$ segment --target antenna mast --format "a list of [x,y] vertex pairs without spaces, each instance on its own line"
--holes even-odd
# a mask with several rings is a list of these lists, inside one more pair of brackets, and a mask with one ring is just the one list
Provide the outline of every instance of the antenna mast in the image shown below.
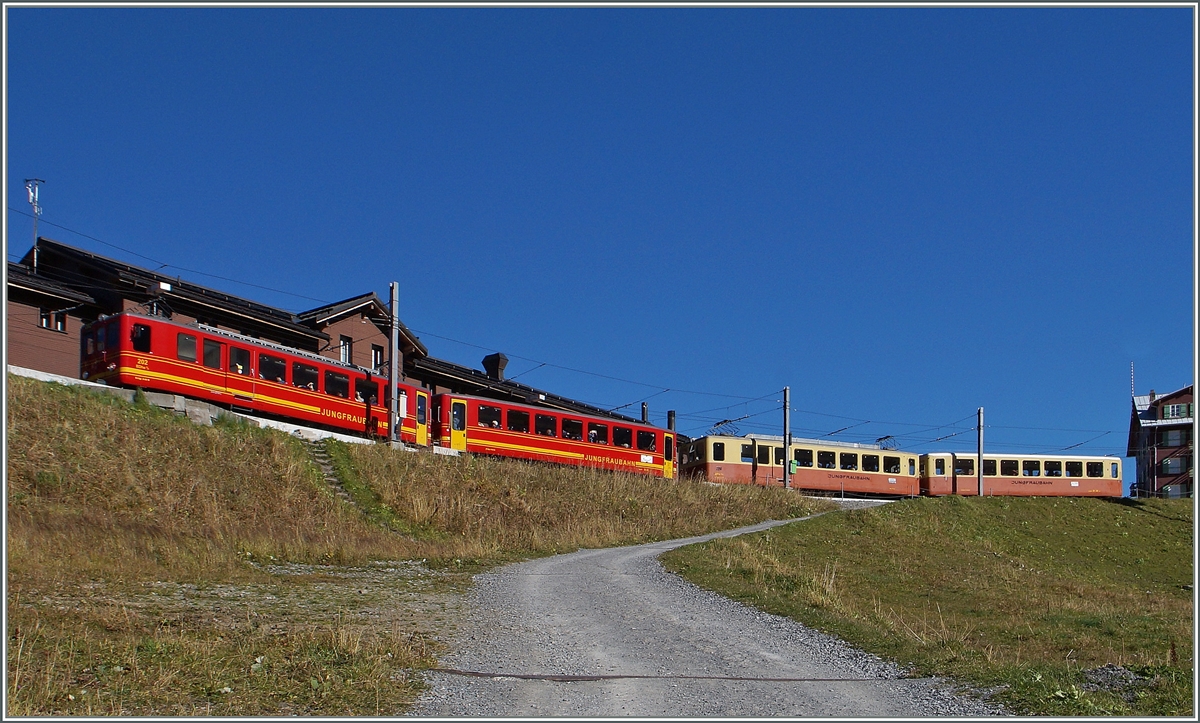
[[38,218],[42,212],[42,208],[39,203],[39,184],[45,183],[44,179],[31,178],[24,181],[28,192],[28,201],[32,207],[33,215],[33,270],[36,274],[37,268],[37,241],[38,237],[37,232]]

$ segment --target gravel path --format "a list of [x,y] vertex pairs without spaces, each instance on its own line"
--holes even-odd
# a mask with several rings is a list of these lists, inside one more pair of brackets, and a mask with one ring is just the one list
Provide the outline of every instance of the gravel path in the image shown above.
[[430,672],[430,688],[411,713],[420,716],[644,716],[648,717],[749,716],[976,716],[1005,714],[1002,708],[954,694],[945,680],[905,679],[896,667],[783,617],[766,614],[701,589],[663,570],[656,557],[666,550],[699,541],[763,530],[787,522],[768,522],[746,528],[692,538],[615,549],[587,550],[508,566],[477,577],[452,652],[440,661],[442,668],[461,673]]

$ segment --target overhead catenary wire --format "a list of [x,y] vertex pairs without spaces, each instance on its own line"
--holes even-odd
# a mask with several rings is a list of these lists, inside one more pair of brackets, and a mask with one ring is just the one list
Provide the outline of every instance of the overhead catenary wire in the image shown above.
[[[697,429],[720,420],[703,416],[707,413],[768,400],[779,402],[775,398],[782,390],[776,391],[757,397],[673,388],[551,363],[518,355],[510,356],[537,365],[510,378],[511,380],[545,367],[549,367],[627,384],[631,384],[660,390],[647,397],[611,408],[615,411],[669,392],[742,400],[725,406],[691,412],[679,411],[677,417],[698,422]],[[916,446],[951,439],[965,432],[975,430],[974,426],[929,440],[917,439],[922,433],[944,429],[955,429],[955,425],[972,418],[973,414],[951,423],[942,425],[932,425],[925,423],[871,420],[792,407],[791,412],[856,422],[831,432],[822,432],[819,438],[841,434],[850,429],[868,424],[921,427],[926,428],[912,432],[890,435]],[[148,256],[54,222],[41,219],[41,223],[54,227],[158,265],[158,269],[167,268],[324,304],[332,303],[328,300],[180,266]],[[1099,433],[1097,437],[1062,448],[1062,451],[1081,447],[1114,432],[1110,430],[1077,429],[998,425],[986,425],[986,428],[1038,431],[1051,431]],[[413,329],[415,333],[491,352],[497,349],[467,342],[431,332]],[[75,274],[73,284],[82,290],[103,290],[107,288],[96,284],[94,280]],[[745,415],[738,419],[750,419],[779,411],[775,406],[765,410]],[[9,211],[31,218],[32,214],[9,206]],[[608,403],[586,402],[600,408],[609,408]],[[800,428],[796,431],[816,433],[818,429]],[[18,260],[22,257],[9,253],[10,258]],[[292,313],[296,310],[284,309]]]

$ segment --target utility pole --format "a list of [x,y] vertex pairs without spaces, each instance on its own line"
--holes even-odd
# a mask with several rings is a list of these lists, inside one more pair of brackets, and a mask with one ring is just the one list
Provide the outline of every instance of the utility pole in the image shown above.
[[791,468],[791,453],[790,406],[790,386],[785,386],[783,393],[783,418],[784,456],[783,485],[785,489],[790,488]]
[[981,498],[984,494],[983,471],[984,425],[983,427],[984,414],[984,410],[981,406],[977,411],[977,431],[978,435],[977,440],[977,468],[978,494]]
[[391,282],[390,287],[390,307],[391,325],[390,332],[389,374],[388,381],[390,393],[389,428],[389,440],[393,443],[400,442],[398,408],[399,393],[398,386],[398,373],[397,352],[399,347],[398,296],[398,282]]
[[28,200],[32,208],[33,216],[33,272],[37,272],[38,251],[37,244],[38,237],[37,232],[38,218],[42,212],[38,195],[39,184],[45,183],[43,179],[32,178],[24,180],[28,193]]

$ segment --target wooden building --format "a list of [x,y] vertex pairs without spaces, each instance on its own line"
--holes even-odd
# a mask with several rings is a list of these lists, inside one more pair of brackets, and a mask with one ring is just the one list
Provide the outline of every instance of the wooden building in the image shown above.
[[[125,263],[42,237],[19,263],[8,263],[7,363],[65,376],[79,377],[81,326],[100,317],[127,311],[164,316],[180,323],[199,323],[347,362],[386,375],[391,316],[387,305],[373,291],[297,314]],[[486,357],[483,372],[429,356],[426,346],[403,323],[399,323],[399,360],[402,380],[425,387],[432,393],[450,392],[516,401],[628,421],[635,419],[504,379],[505,356],[497,353]]]
[[1194,422],[1193,385],[1189,385],[1176,391],[1159,396],[1152,389],[1148,395],[1132,397],[1132,411],[1126,456],[1136,457],[1136,479],[1131,489],[1131,497],[1191,497],[1193,493],[1194,472],[1193,468]]

